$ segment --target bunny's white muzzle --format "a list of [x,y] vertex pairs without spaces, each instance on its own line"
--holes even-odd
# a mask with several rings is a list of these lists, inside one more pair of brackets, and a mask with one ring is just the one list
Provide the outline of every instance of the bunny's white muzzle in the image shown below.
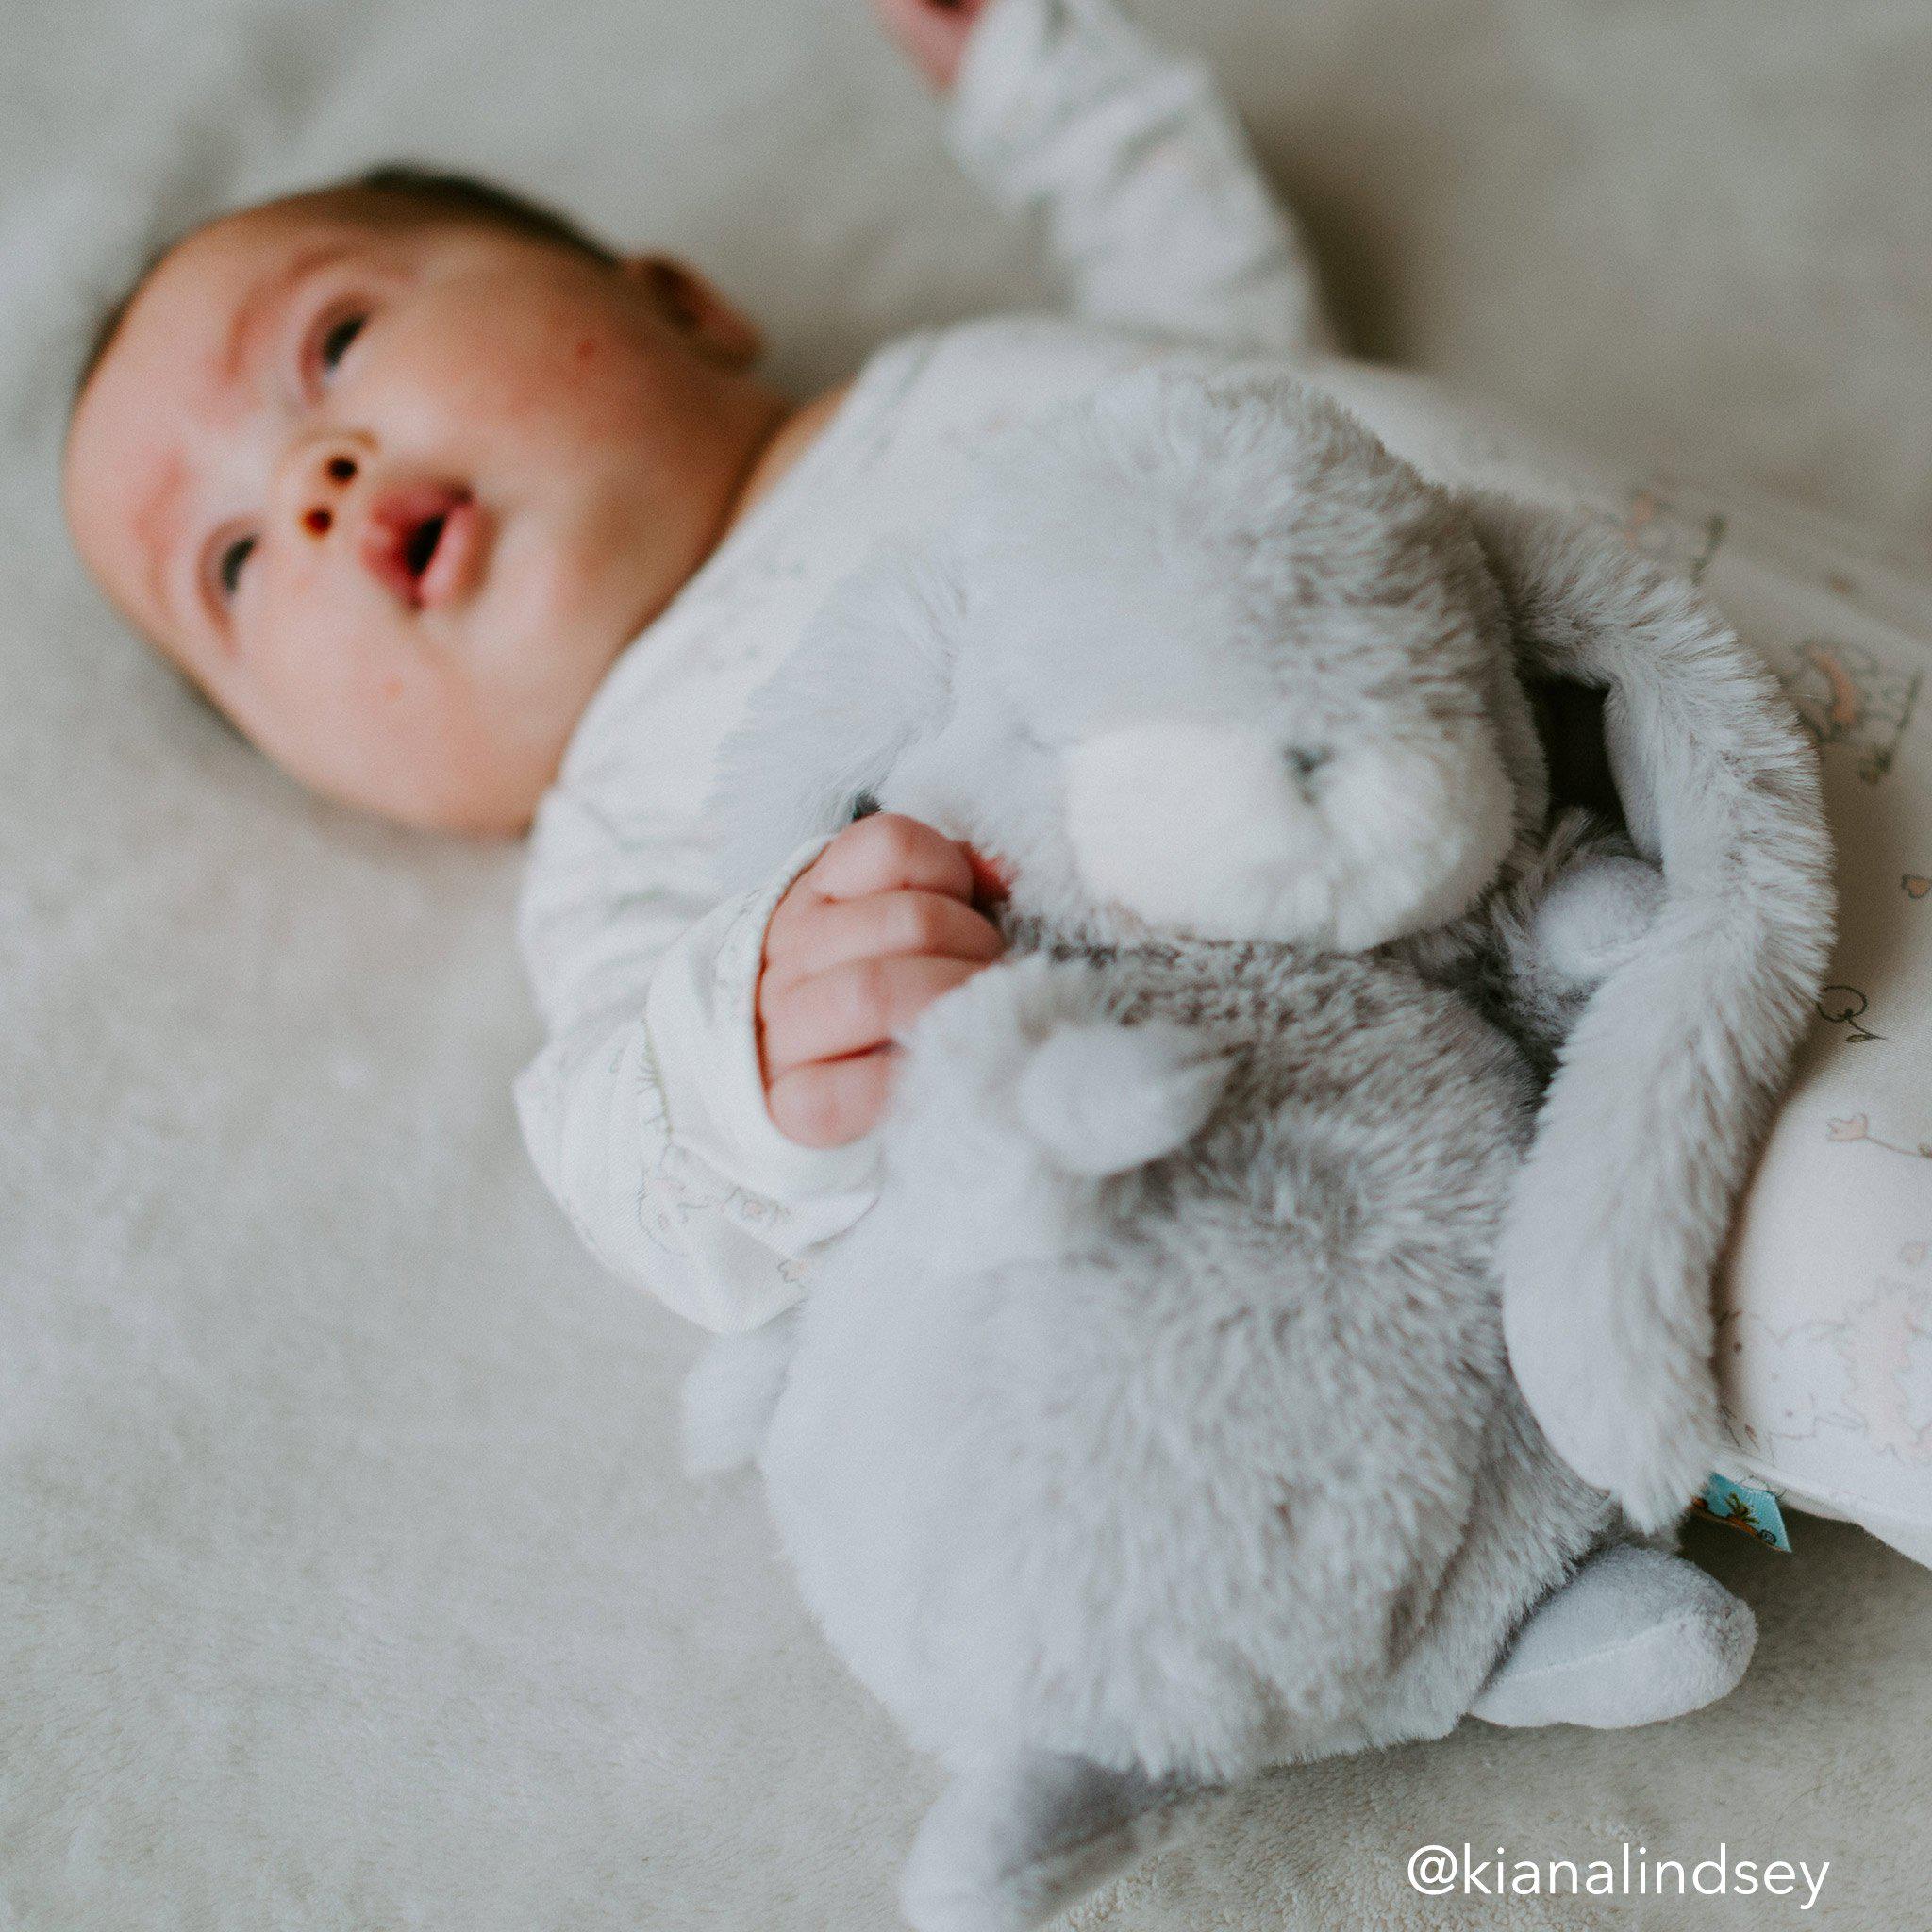
[[1176,721],[1126,724],[1075,745],[1063,754],[1066,823],[1075,862],[1087,891],[1162,929],[1203,938],[1307,942],[1357,952],[1457,916],[1495,874],[1513,838],[1513,793],[1487,724],[1472,719],[1432,723],[1425,737],[1340,749],[1290,743],[1241,726]]

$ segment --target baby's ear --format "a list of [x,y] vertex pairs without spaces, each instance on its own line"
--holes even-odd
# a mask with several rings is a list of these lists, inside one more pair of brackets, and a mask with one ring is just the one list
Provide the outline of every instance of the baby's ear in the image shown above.
[[708,814],[714,827],[721,881],[727,891],[744,890],[764,880],[807,839],[836,831],[874,805],[906,751],[939,726],[948,709],[955,642],[964,608],[957,572],[950,564],[895,545],[884,546],[831,592],[791,656],[750,701],[744,721],[723,744]]
[[706,358],[724,368],[742,370],[756,364],[763,350],[763,340],[757,325],[696,269],[672,257],[652,255],[625,258],[620,273],[641,283],[664,319]]

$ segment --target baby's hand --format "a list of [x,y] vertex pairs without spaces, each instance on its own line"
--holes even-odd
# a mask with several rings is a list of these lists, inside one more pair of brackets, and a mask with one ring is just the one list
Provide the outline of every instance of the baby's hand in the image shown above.
[[859,820],[835,838],[791,884],[769,921],[757,1002],[762,1069],[770,1117],[785,1137],[809,1147],[831,1147],[858,1139],[875,1124],[886,1104],[893,1040],[926,1006],[1000,957],[1004,944],[994,925],[972,904],[981,877],[969,849],[906,815],[879,813]]
[[887,32],[934,88],[943,93],[951,89],[974,25],[991,0],[873,0],[874,8]]

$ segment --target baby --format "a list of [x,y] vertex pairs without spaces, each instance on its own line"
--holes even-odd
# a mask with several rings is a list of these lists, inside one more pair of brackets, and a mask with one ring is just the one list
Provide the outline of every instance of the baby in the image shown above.
[[618,257],[558,216],[483,185],[401,168],[227,215],[167,250],[106,327],[79,392],[65,459],[65,502],[80,554],[115,605],[251,740],[298,779],[337,799],[411,824],[490,835],[535,828],[520,932],[549,1042],[517,1087],[530,1155],[587,1242],[608,1266],[713,1330],[756,1326],[803,1293],[814,1249],[846,1230],[874,1198],[874,1141],[898,1036],[919,1010],[997,958],[996,875],[976,855],[910,820],[877,814],[800,850],[759,890],[718,904],[705,808],[716,750],[824,597],[880,538],[942,520],[988,438],[1158,358],[1322,359],[1328,347],[1316,290],[1294,230],[1262,185],[1239,129],[1203,69],[1162,53],[1103,0],[874,0],[885,25],[951,103],[950,136],[961,161],[1005,202],[1040,210],[1074,291],[1076,316],[985,321],[889,343],[847,384],[800,405],[759,378],[757,330],[694,270],[660,257]]

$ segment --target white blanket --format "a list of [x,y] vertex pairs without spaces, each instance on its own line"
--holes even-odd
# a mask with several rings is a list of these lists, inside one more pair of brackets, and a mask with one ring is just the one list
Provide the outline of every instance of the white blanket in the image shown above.
[[[548,190],[617,233],[691,251],[770,324],[790,377],[828,380],[886,332],[1038,296],[1025,249],[945,171],[927,112],[849,0],[432,0],[402,9],[361,0],[89,0],[8,11],[0,73],[0,1927],[6,1932],[262,1932],[262,1928],[867,1932],[891,1924],[891,1874],[935,1783],[831,1662],[775,1565],[755,1488],[691,1491],[674,1474],[672,1397],[695,1339],[598,1276],[525,1169],[507,1088],[536,1040],[508,941],[515,854],[444,846],[354,823],[282,785],[117,632],[66,560],[50,486],[63,383],[92,303],[112,291],[148,224],[399,152],[490,168]],[[1932,205],[1881,157],[1919,152],[1931,30],[1911,0],[1873,0],[1743,38],[1722,0],[1670,9],[1399,0],[1145,5],[1222,58],[1331,252],[1371,339],[1547,409],[1615,447],[1678,426],[1677,462],[1789,483],[1907,534],[1932,506],[1932,304],[1910,305],[1932,262]],[[1347,1926],[1679,1927],[1679,1903],[1418,1898],[1403,1863],[1425,1840],[1588,1859],[1628,1840],[1665,1854],[1833,1861],[1814,1924],[1909,1924],[1923,1915],[1915,1837],[1932,1796],[1932,1579],[1850,1528],[1805,1524],[1791,1560],[1707,1538],[1697,1549],[1757,1607],[1766,1633],[1754,1674],[1726,1706],[1659,1732],[1497,1734],[1471,1724],[1443,1744],[1281,1776],[1077,1915],[1112,1932],[1304,1932]],[[1699,1907],[1695,1924],[1771,1924],[1761,1899]]]

